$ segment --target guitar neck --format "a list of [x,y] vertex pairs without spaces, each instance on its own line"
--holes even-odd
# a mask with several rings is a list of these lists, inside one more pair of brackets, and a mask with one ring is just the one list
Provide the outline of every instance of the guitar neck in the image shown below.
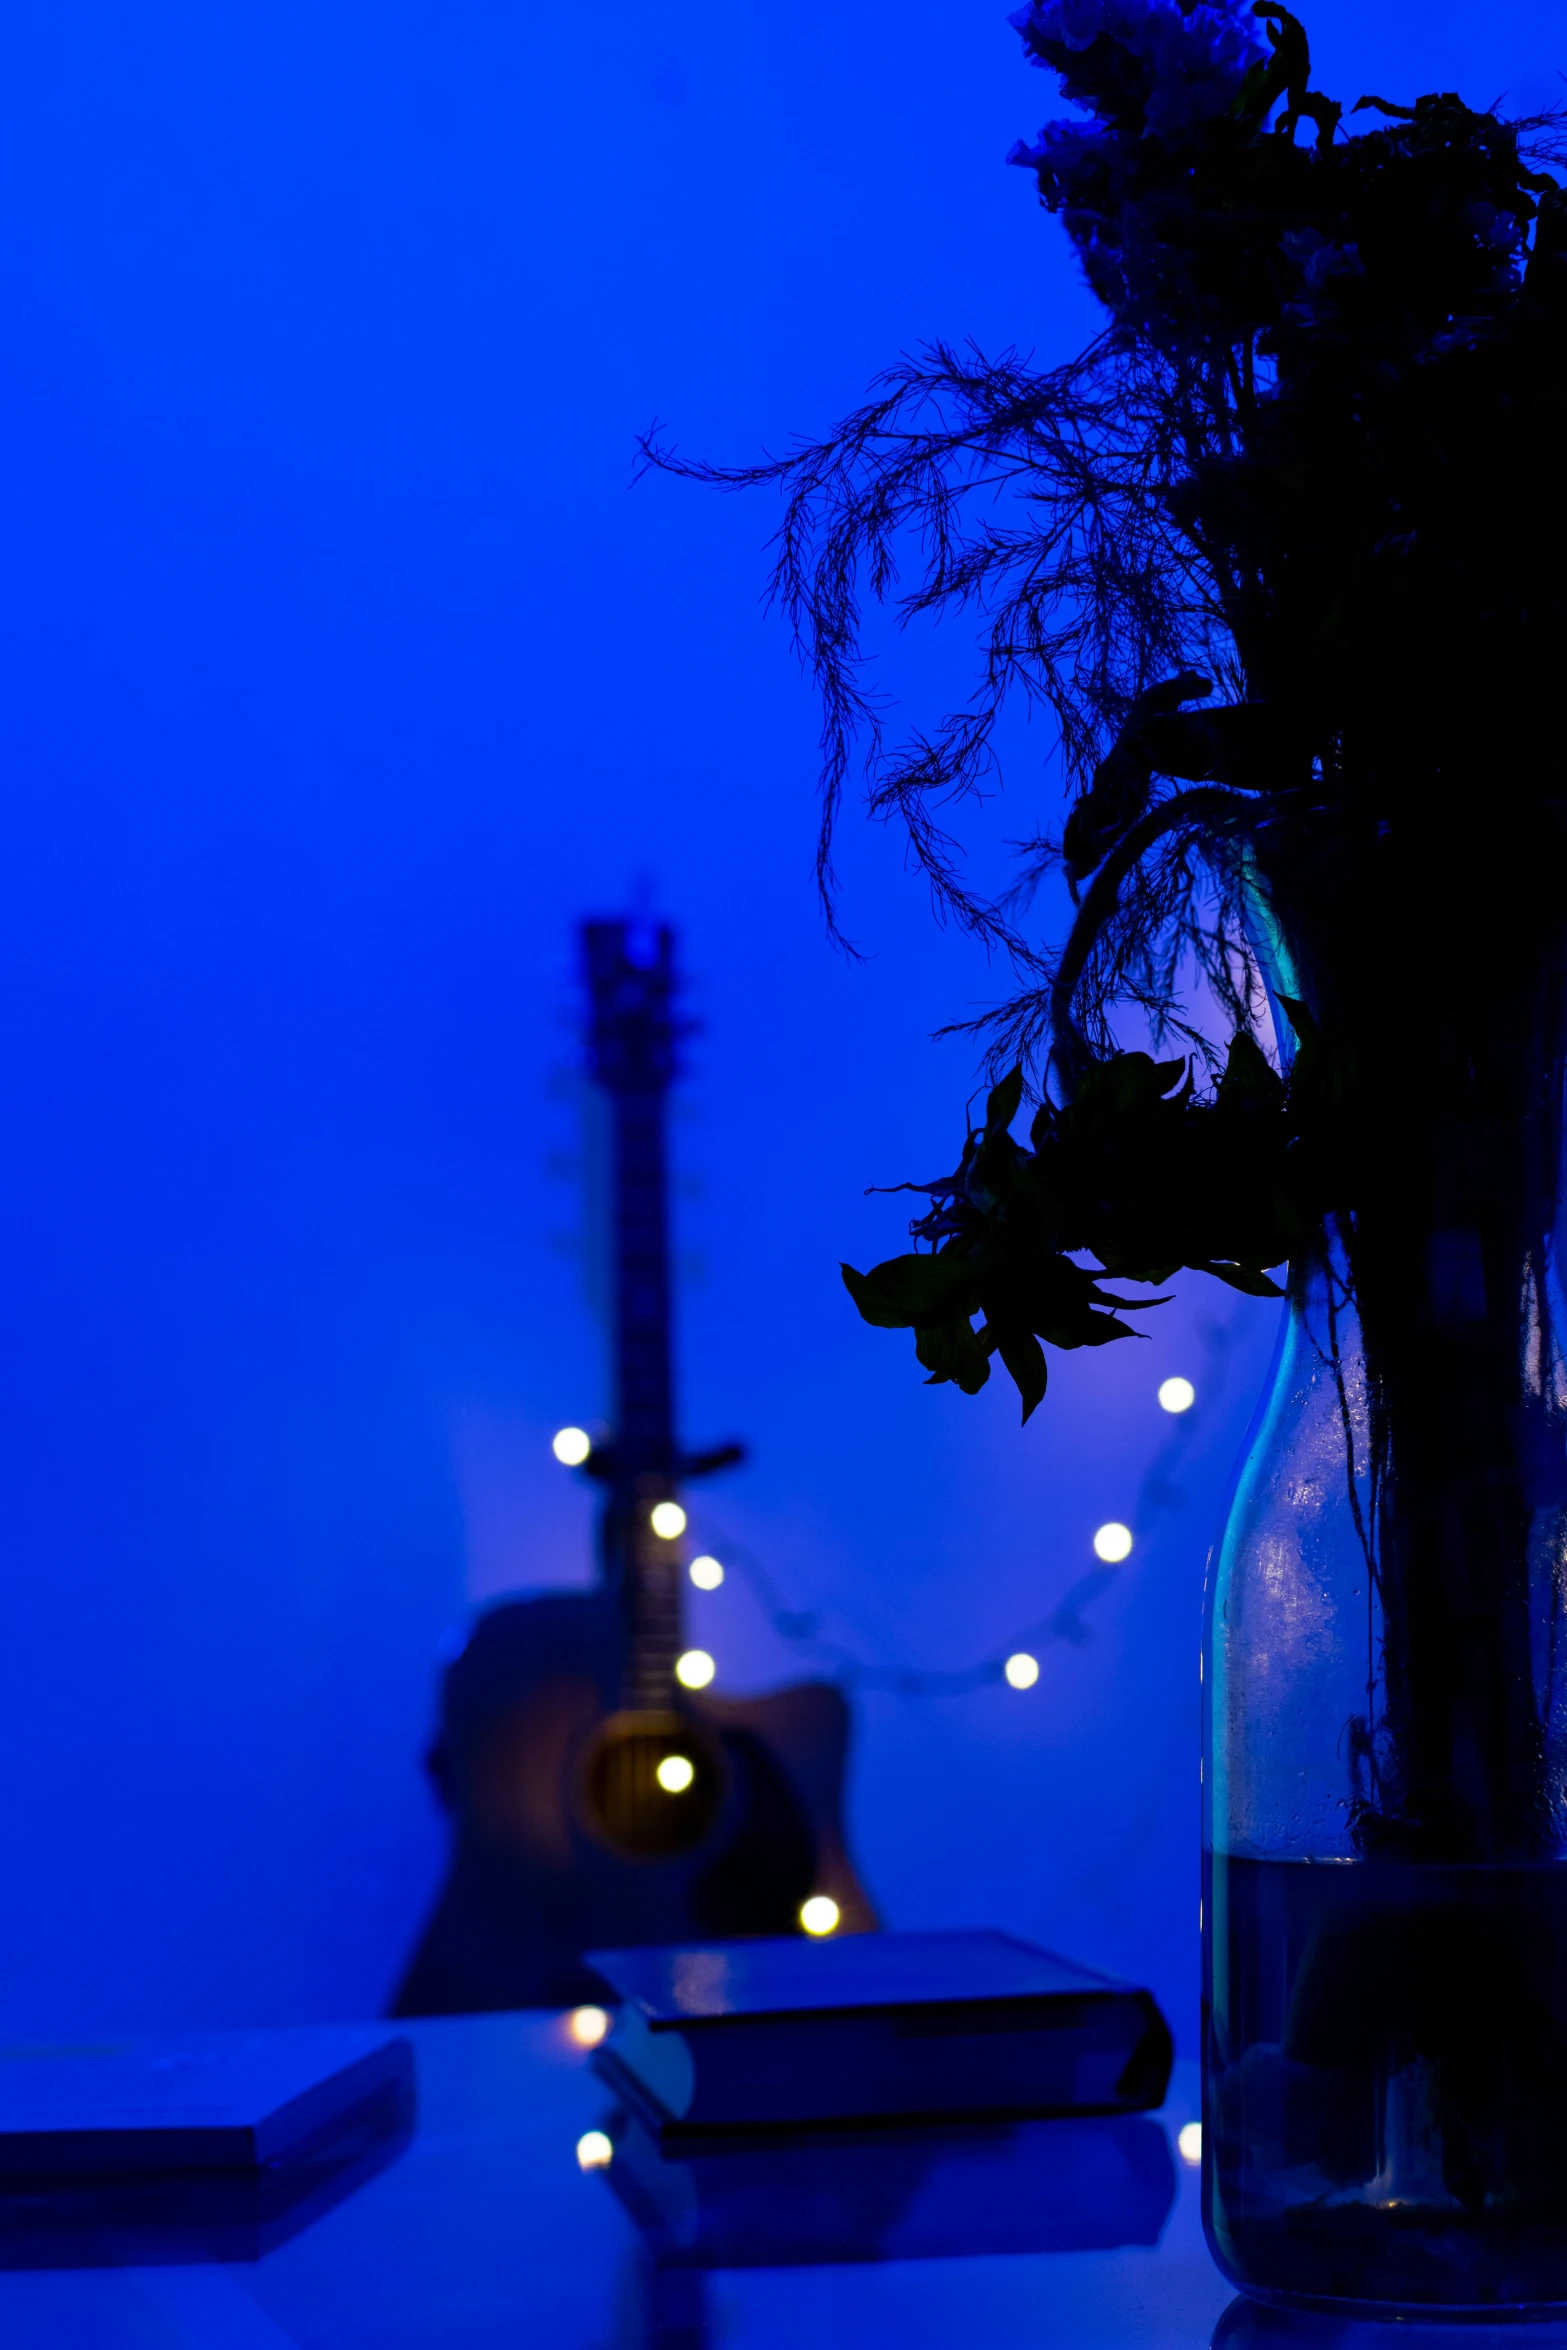
[[622,1609],[621,1695],[627,1706],[659,1708],[670,1704],[676,1688],[673,1667],[683,1645],[682,1545],[655,1534],[651,1515],[658,1502],[673,1499],[678,1451],[674,1434],[666,1122],[667,1095],[674,1071],[673,938],[665,925],[654,934],[654,953],[634,960],[626,922],[586,924],[583,937],[593,1010],[591,1065],[611,1107],[615,1433],[613,1482],[604,1531],[605,1569]]
[[613,1585],[620,1604],[622,1624],[621,1703],[635,1709],[664,1710],[676,1695],[675,1663],[683,1648],[683,1554],[681,1542],[662,1539],[652,1530],[651,1511],[658,1501],[673,1498],[669,1479],[654,1477],[619,1488],[611,1505],[607,1548]]
[[669,1704],[675,1687],[673,1666],[683,1646],[682,1545],[656,1535],[650,1517],[657,1503],[675,1498],[665,1095],[623,1094],[614,1100],[615,1348],[616,1444],[614,1568],[623,1615],[622,1698],[628,1706],[657,1708]]
[[664,1094],[649,1091],[613,1095],[614,1324],[617,1461],[633,1476],[670,1472],[674,1459],[671,1322]]

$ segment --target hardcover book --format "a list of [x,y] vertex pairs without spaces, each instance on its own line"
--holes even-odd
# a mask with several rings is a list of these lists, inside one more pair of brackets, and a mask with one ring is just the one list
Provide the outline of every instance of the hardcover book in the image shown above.
[[799,2125],[881,2118],[1128,2113],[1158,2106],[1166,2092],[1172,2052],[1169,2030],[1151,1996],[997,1931],[857,1935],[814,1943],[793,1937],[708,1945],[590,1953],[590,1962],[619,1999],[611,2035],[596,2059],[602,2075],[662,2132]]
[[414,2056],[409,2041],[377,2027],[309,2027],[66,2045],[0,2045],[0,2194],[35,2182],[162,2173],[246,2173],[299,2158],[318,2140],[330,2137],[370,2105],[412,2109]]

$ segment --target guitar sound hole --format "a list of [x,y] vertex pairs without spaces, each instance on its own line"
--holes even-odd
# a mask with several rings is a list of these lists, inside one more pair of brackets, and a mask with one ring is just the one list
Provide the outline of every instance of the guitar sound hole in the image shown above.
[[632,1859],[666,1859],[692,1850],[703,1842],[717,1819],[725,1790],[717,1754],[706,1737],[676,1715],[634,1714],[614,1717],[601,1730],[589,1757],[586,1778],[588,1808],[593,1825],[615,1850]]

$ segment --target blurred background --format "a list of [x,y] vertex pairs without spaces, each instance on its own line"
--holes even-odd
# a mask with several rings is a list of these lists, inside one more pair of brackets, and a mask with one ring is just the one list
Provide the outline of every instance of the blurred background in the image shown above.
[[[1135,1540],[1024,1691],[858,1692],[850,1813],[860,1865],[890,1924],[1000,1923],[1152,1983],[1193,2048],[1197,1943],[1197,1647],[1203,1560],[1271,1347],[1275,1310],[1192,1280],[1137,1344],[1064,1360],[1028,1430],[1003,1379],[976,1400],[921,1386],[908,1341],[860,1325],[836,1270],[897,1252],[908,1204],[864,1191],[954,1163],[977,1055],[929,1032],[996,999],[1007,975],[938,927],[894,837],[849,815],[841,843],[842,916],[862,961],[828,945],[812,884],[816,710],[762,589],[773,507],[633,473],[635,434],[658,418],[682,449],[734,461],[831,424],[896,354],[934,335],[1064,357],[1096,326],[1064,241],[1004,152],[1061,108],[992,4],[547,9],[483,0],[13,0],[0,29],[0,387],[5,545],[0,601],[0,2025],[9,2033],[344,2017],[381,2008],[440,1875],[444,1832],[419,1768],[441,1651],[476,1602],[590,1578],[591,1495],[550,1456],[552,1431],[607,1404],[573,934],[579,916],[644,904],[678,924],[696,1035],[677,1114],[680,1382],[686,1439],[746,1438],[751,1464],[692,1499],[702,1547],[761,1562],[786,1607],[873,1667],[951,1670],[1004,1652],[1092,1571],[1094,1528],[1117,1518]],[[1311,12],[1319,87],[1405,98],[1437,86],[1530,111],[1564,96],[1562,18],[1540,4],[1322,0]],[[755,1690],[812,1669],[736,1568],[693,1612],[724,1689]],[[1006,800],[977,813],[976,871],[1053,817],[1048,740],[1017,731]],[[967,648],[885,647],[888,694],[959,681]],[[1155,1398],[1172,1374],[1197,1389],[1179,1422]]]

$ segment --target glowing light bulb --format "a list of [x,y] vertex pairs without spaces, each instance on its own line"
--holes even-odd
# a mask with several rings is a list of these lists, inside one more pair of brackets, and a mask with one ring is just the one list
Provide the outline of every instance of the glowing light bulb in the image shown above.
[[830,1896],[818,1894],[810,1897],[802,1904],[799,1913],[801,1926],[808,1935],[818,1938],[831,1934],[840,1922],[840,1908]]
[[568,2029],[571,2037],[580,2047],[589,2048],[597,2046],[605,2037],[609,2029],[610,2018],[603,2008],[592,2005],[584,2005],[572,2010],[568,2020]]
[[1093,1537],[1093,1549],[1100,1560],[1108,1564],[1118,1564],[1128,1557],[1133,1547],[1133,1537],[1130,1529],[1120,1522],[1112,1521],[1099,1526]]
[[1166,1413],[1179,1414],[1189,1410],[1196,1399],[1196,1390],[1189,1380],[1180,1376],[1172,1376],[1162,1382],[1157,1391],[1157,1402]]
[[659,1787],[670,1794],[684,1793],[693,1783],[695,1775],[694,1764],[683,1754],[675,1753],[665,1756],[658,1765],[655,1775]]
[[661,1539],[674,1540],[685,1531],[687,1520],[686,1512],[677,1502],[665,1500],[655,1504],[650,1513],[650,1522],[653,1532]]
[[1181,2127],[1177,2136],[1177,2147],[1182,2160],[1193,2167],[1200,2164],[1202,2156],[1202,2124],[1192,2120]]
[[576,2155],[579,2166],[584,2172],[607,2167],[613,2158],[613,2143],[602,2130],[588,2130],[576,2142]]
[[704,1590],[718,1589],[724,1581],[724,1570],[720,1562],[714,1557],[703,1554],[691,1560],[688,1570],[690,1579],[695,1586]]
[[1036,1658],[1025,1652],[1017,1652],[1005,1661],[1004,1672],[1007,1682],[1015,1689],[1022,1690],[1032,1687],[1039,1679],[1040,1668]]
[[557,1461],[566,1466],[573,1467],[580,1465],[588,1459],[592,1449],[592,1440],[585,1430],[575,1426],[567,1426],[558,1430],[552,1440],[552,1451]]
[[676,1678],[683,1687],[694,1690],[706,1687],[713,1680],[716,1669],[714,1660],[710,1654],[698,1648],[682,1653],[675,1663]]

